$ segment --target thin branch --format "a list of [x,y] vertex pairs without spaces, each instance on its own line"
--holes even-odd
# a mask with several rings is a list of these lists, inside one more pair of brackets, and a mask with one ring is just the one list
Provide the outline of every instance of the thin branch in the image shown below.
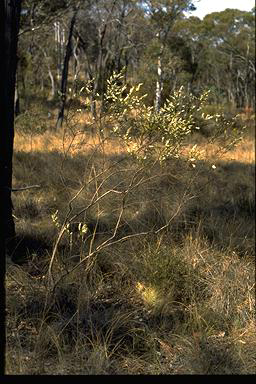
[[8,188],[10,190],[12,191],[10,192],[15,192],[22,191],[34,188],[41,188],[41,186],[39,185],[30,185],[32,186],[28,186],[17,188],[11,188],[5,187]]

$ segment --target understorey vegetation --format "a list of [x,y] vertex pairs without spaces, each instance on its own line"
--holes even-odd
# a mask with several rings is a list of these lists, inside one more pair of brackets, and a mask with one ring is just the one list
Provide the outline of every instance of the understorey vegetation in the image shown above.
[[[6,271],[6,374],[14,374],[235,374],[255,373],[255,351],[256,347],[254,309],[255,273],[255,192],[253,119],[235,114],[230,118],[221,112],[211,111],[205,94],[196,97],[180,88],[170,96],[159,110],[144,104],[143,85],[126,86],[123,73],[114,73],[107,82],[104,110],[95,116],[92,111],[84,112],[71,102],[61,129],[57,133],[54,129],[54,116],[41,119],[47,105],[35,106],[31,113],[17,116],[13,165],[13,200],[16,237],[9,241]],[[90,83],[85,83],[77,92],[77,99],[89,104],[92,97]],[[100,109],[101,101],[96,98],[95,106]],[[19,190],[24,184],[32,188]]]

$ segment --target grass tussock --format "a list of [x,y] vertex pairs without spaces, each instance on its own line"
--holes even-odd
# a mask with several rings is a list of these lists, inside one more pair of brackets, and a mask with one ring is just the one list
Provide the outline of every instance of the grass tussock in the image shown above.
[[[89,136],[83,143],[81,138],[46,132],[33,138],[26,134],[16,134],[14,160],[14,187],[39,184],[41,188],[12,193],[17,236],[8,245],[6,292],[7,309],[6,374],[107,374],[255,374],[255,262],[255,201],[253,144],[249,139],[221,158],[213,158],[212,148],[201,147],[205,154],[196,162],[195,169],[183,158],[171,161],[160,167],[156,163],[147,168],[137,164],[126,153],[120,143],[109,140],[103,144]],[[49,286],[49,263],[54,284]]]

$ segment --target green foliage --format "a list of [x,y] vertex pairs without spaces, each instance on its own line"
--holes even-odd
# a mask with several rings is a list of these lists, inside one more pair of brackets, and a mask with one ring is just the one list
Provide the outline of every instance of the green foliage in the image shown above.
[[173,93],[166,101],[162,108],[157,112],[154,107],[145,105],[144,100],[146,95],[139,96],[139,91],[142,84],[134,85],[129,90],[126,84],[122,85],[123,74],[114,73],[107,82],[106,101],[106,107],[112,123],[113,129],[113,133],[118,136],[124,141],[128,148],[129,152],[139,159],[148,160],[156,160],[162,162],[172,157],[179,157],[180,151],[188,136],[196,130],[200,130],[200,126],[208,125],[210,121],[214,128],[212,135],[211,140],[221,140],[222,144],[228,148],[236,143],[241,136],[241,132],[236,129],[236,124],[235,119],[228,120],[222,115],[218,114],[212,115],[203,113],[203,108],[206,104],[208,98],[209,92],[205,92],[200,96],[195,96],[190,93],[185,92],[183,87]]

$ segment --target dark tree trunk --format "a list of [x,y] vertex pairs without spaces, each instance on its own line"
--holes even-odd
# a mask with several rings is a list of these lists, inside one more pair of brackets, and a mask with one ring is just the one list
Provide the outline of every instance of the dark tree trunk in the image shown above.
[[72,54],[72,39],[73,31],[75,23],[77,11],[75,11],[71,21],[69,32],[68,42],[67,43],[63,69],[62,73],[61,88],[61,102],[56,125],[56,129],[59,129],[62,125],[64,117],[64,114],[66,102],[66,93],[68,78],[68,71],[70,58]]
[[0,0],[0,19],[2,20],[0,24],[0,33],[1,71],[0,100],[1,131],[0,144],[0,237],[1,241],[0,248],[5,250],[6,240],[15,236],[15,228],[12,213],[11,188],[12,188],[12,163],[14,132],[14,106],[15,84],[17,61],[17,46],[19,23],[21,4],[21,0]]
[[20,99],[19,94],[18,81],[16,78],[15,94],[14,106],[15,114],[16,118],[20,113]]

